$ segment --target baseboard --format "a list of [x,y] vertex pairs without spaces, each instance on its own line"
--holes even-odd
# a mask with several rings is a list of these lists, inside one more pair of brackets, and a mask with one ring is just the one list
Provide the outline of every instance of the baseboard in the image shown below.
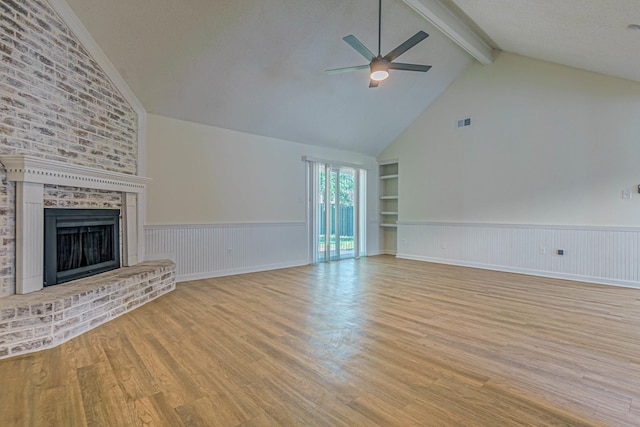
[[635,282],[610,279],[605,279],[596,277],[576,275],[536,270],[506,267],[505,266],[493,265],[471,262],[466,262],[462,261],[405,254],[399,253],[396,258],[429,262],[488,270],[505,272],[557,279],[598,284],[631,288],[640,289],[640,284]]
[[176,276],[176,282],[180,283],[189,281],[206,279],[252,273],[289,268],[298,267],[308,265],[308,262],[304,260],[298,260],[298,261],[275,264],[267,265],[255,266],[244,268],[231,269],[198,273],[186,274]]
[[376,251],[368,251],[366,254],[367,257],[371,256],[375,256],[382,255],[385,253],[379,250],[374,250]]

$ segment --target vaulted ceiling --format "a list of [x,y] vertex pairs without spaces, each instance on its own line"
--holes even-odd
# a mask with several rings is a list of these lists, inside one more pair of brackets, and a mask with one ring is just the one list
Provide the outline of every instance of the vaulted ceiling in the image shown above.
[[636,81],[640,81],[640,28],[628,29],[629,24],[640,25],[640,0],[512,0],[445,0],[484,33],[496,48],[530,57]]
[[468,45],[450,40],[452,29],[437,19],[425,20],[425,8],[443,13],[454,28],[494,47],[532,57],[640,81],[640,31],[626,30],[627,24],[640,23],[640,3],[636,0],[539,0],[382,0],[382,55],[423,29],[431,36],[399,58],[400,62],[433,65],[428,73],[396,71],[376,89],[369,89],[367,70],[337,75],[325,74],[326,69],[365,64],[366,60],[341,39],[352,33],[372,51],[377,51],[377,0],[188,0],[66,0],[149,113],[303,143],[335,147],[376,156],[420,115],[473,61]]

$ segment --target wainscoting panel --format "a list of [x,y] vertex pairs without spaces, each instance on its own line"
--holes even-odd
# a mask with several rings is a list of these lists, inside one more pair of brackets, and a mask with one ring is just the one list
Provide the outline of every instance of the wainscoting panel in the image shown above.
[[290,223],[254,223],[195,225],[169,225],[145,226],[146,259],[151,260],[167,258],[176,261],[176,281],[184,281],[304,265],[308,263],[307,230],[305,222],[292,222]]
[[[398,222],[398,258],[412,259],[558,278],[640,288],[640,228],[630,227],[552,226],[497,224],[483,224],[428,222]],[[563,250],[565,255],[559,255],[557,250]]]

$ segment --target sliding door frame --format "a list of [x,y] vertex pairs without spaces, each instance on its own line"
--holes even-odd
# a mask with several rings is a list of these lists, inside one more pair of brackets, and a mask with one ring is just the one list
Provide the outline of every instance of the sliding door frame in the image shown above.
[[[359,258],[362,254],[361,252],[365,244],[363,238],[367,231],[362,229],[364,225],[362,218],[366,218],[366,199],[361,196],[366,193],[366,189],[361,187],[366,184],[366,175],[367,169],[363,166],[303,157],[307,167],[306,182],[307,186],[307,220],[309,241],[308,256],[310,263],[325,262],[340,259],[340,234],[341,228],[339,211],[340,199],[340,169],[353,169],[354,188],[353,197],[353,225],[354,241],[353,258]],[[336,171],[336,209],[335,216],[336,246],[335,255],[331,257],[330,238],[331,233],[330,190],[331,176],[332,171]],[[319,249],[320,226],[321,216],[319,211],[320,173],[322,169],[325,174],[325,187],[323,196],[325,201],[324,232],[325,243],[323,254]]]

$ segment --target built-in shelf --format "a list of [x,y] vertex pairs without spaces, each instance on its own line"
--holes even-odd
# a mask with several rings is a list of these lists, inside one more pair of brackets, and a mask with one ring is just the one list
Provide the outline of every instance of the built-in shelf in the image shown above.
[[399,165],[397,160],[379,161],[379,196],[380,200],[379,209],[379,222],[381,229],[381,252],[389,254],[397,254],[397,233],[399,190]]

